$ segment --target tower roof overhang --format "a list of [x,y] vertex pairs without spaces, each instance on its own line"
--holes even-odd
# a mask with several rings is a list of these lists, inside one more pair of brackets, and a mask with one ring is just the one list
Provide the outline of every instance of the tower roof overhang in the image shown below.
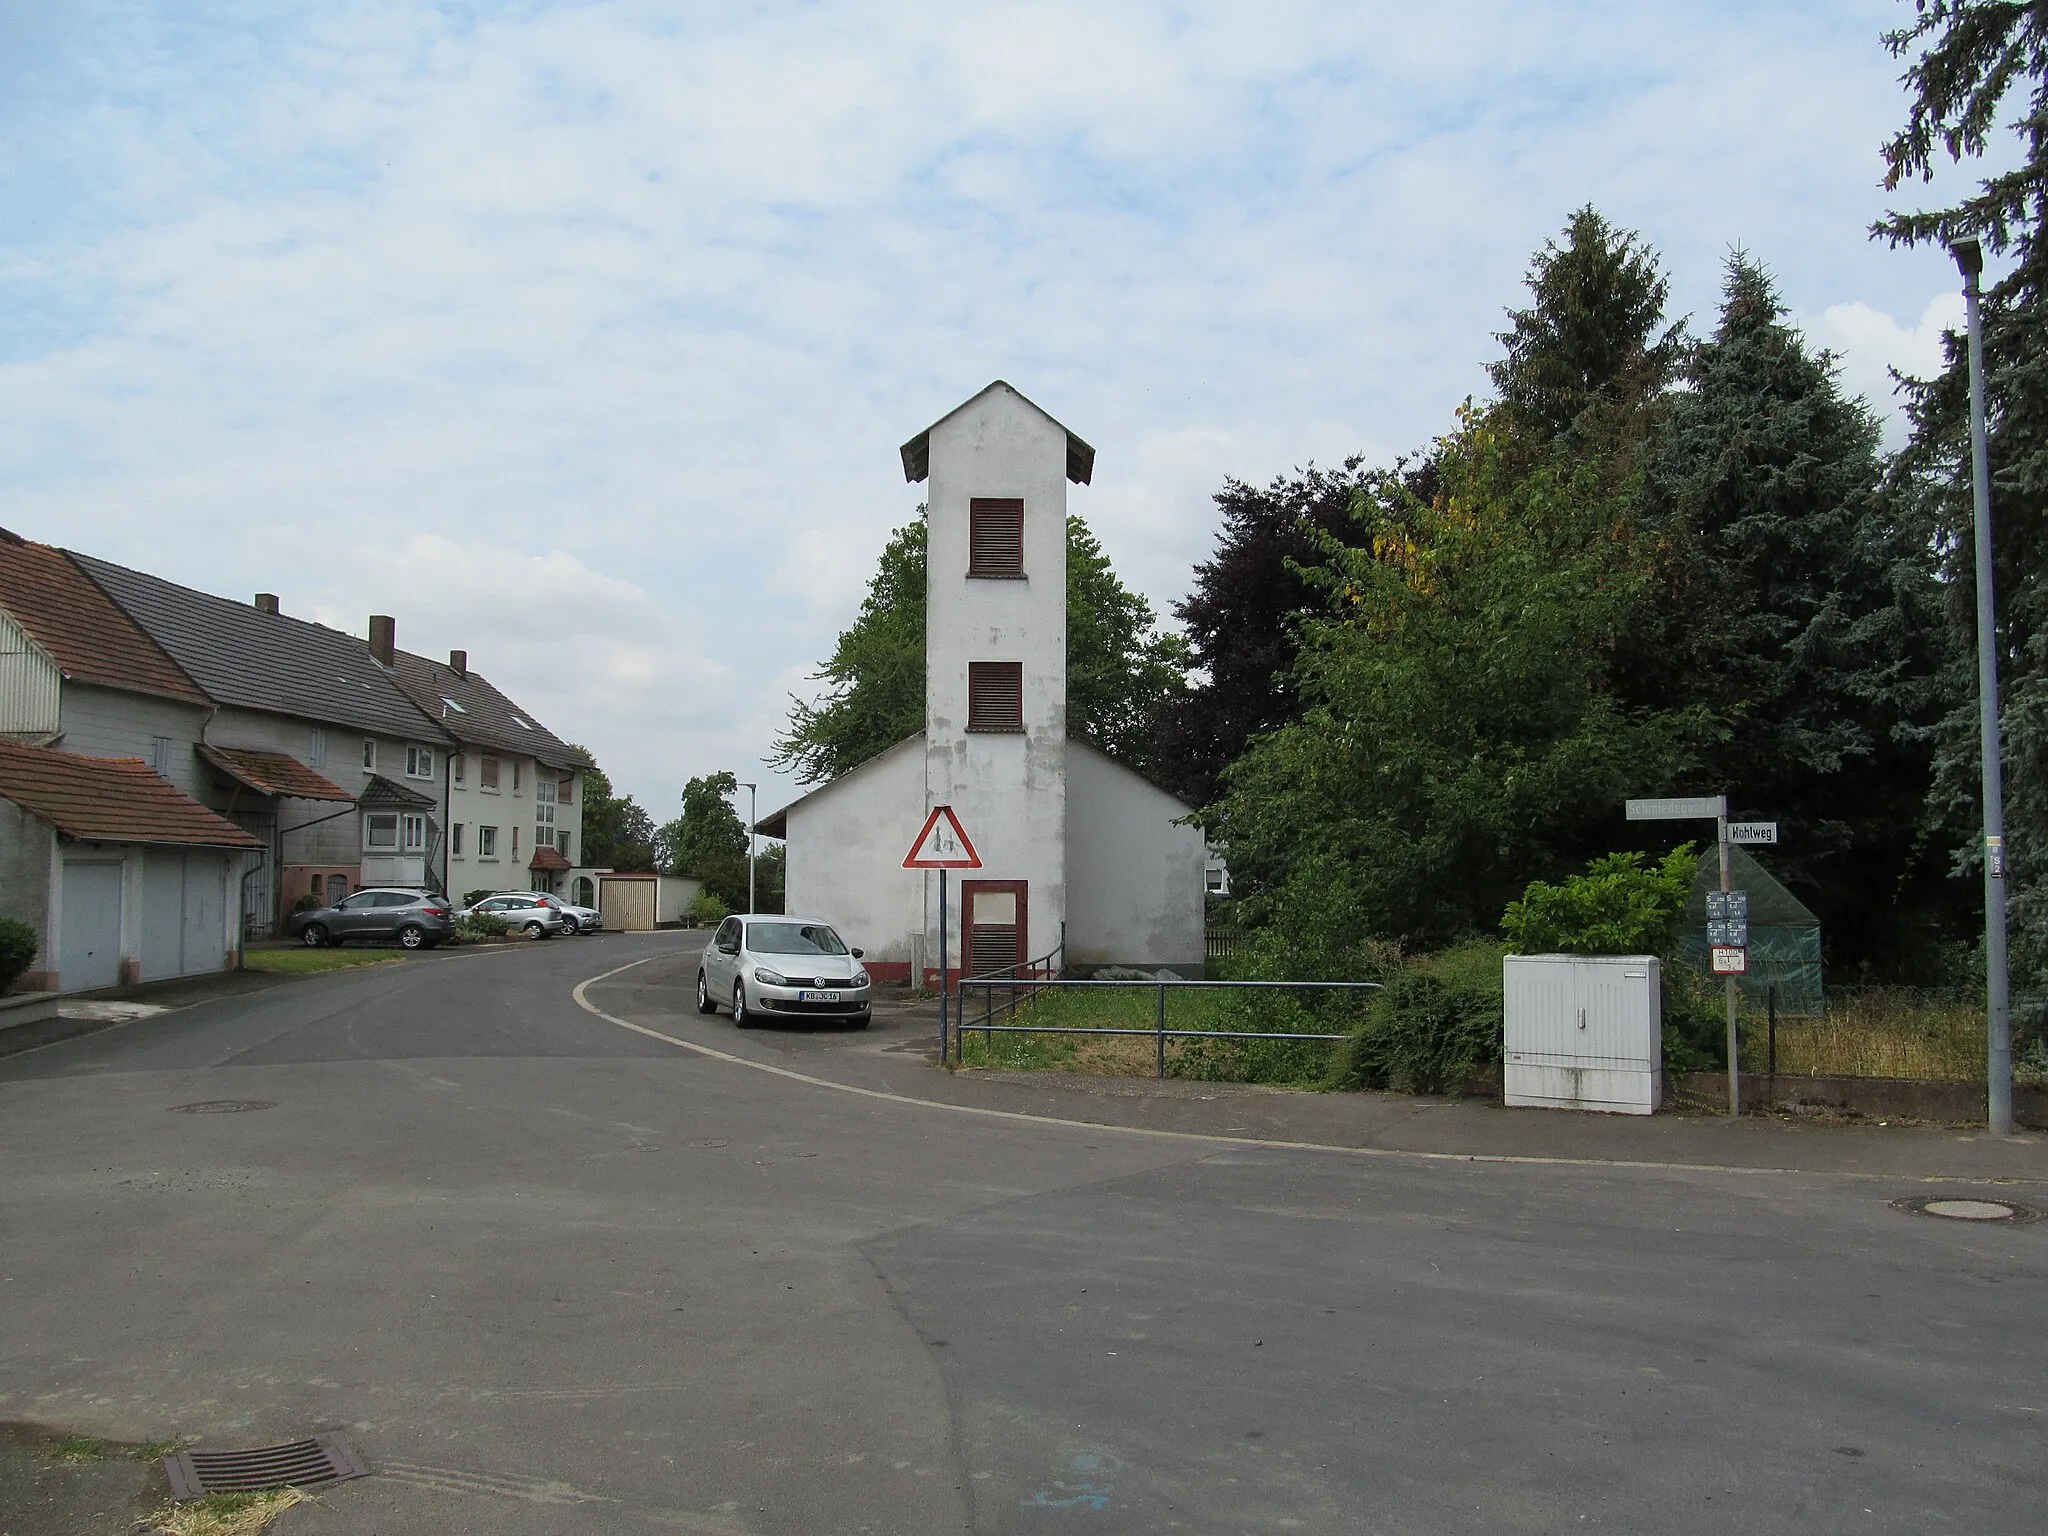
[[1066,475],[1071,482],[1085,485],[1091,483],[1095,449],[1005,381],[998,379],[947,413],[903,445],[900,451],[906,482],[915,483],[925,480],[929,472],[929,440],[930,432],[984,396],[998,390],[1008,392],[1065,433],[1067,454]]

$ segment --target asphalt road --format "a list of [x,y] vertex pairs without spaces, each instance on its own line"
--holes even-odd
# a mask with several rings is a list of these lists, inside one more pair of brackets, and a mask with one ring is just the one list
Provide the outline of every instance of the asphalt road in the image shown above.
[[[0,1061],[0,1414],[137,1442],[191,1434],[238,1446],[346,1428],[377,1472],[281,1519],[282,1535],[673,1530],[721,1535],[860,1532],[2040,1531],[2048,1482],[2048,1226],[1982,1226],[1897,1213],[1886,1201],[1915,1187],[1854,1175],[1484,1162],[1294,1149],[983,1114],[821,1086],[678,1048],[615,1019],[790,1070],[862,1059],[884,1077],[918,1070],[912,1026],[743,1036],[689,1012],[687,935],[569,941],[444,956],[287,984]],[[584,993],[577,982],[652,956]]]

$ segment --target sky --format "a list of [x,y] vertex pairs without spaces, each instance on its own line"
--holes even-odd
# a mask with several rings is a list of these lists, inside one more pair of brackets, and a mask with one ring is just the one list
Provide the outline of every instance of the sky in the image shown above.
[[1769,266],[1795,319],[1899,433],[1887,369],[1931,372],[1962,304],[1948,259],[1871,242],[1866,229],[1887,206],[1879,147],[1904,118],[1900,70],[1878,39],[1911,11],[1888,0],[1258,4],[416,3],[399,0],[186,4],[0,1],[0,526],[234,597],[276,591],[285,611],[364,634],[370,613],[394,614],[401,646],[435,657],[455,648],[664,821],[690,776],[728,768],[760,783],[762,814],[795,793],[761,761],[921,490],[903,482],[897,446],[998,376],[1097,447],[1095,483],[1071,491],[1122,576],[1166,615],[1214,543],[1216,489],[1354,455],[1387,462],[1445,432],[1484,375],[1532,255],[1588,200],[1661,253],[1677,313],[1710,330],[1724,259],[1738,246]]

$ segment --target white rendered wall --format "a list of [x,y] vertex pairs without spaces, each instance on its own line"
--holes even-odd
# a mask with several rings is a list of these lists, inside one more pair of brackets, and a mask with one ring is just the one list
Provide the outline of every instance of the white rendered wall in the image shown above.
[[1206,919],[1204,884],[1207,850],[1201,829],[1174,823],[1190,814],[1186,805],[1083,742],[1070,742],[1067,748],[1067,962],[1075,966],[1116,965],[1171,967],[1199,976],[1205,957]]
[[152,759],[154,738],[165,737],[172,743],[165,777],[181,791],[204,804],[215,804],[220,798],[212,793],[210,774],[195,752],[209,711],[202,706],[72,681],[65,682],[62,693],[62,739],[55,744],[64,751],[87,757]]
[[926,816],[924,737],[907,739],[788,809],[786,820],[786,911],[834,924],[850,946],[864,948],[869,959],[888,966],[911,964],[913,937],[921,927],[926,876],[900,867]]
[[[928,661],[924,804],[952,806],[984,862],[967,878],[1028,881],[1030,946],[1034,955],[1049,951],[1067,914],[1066,817],[1066,430],[1004,385],[973,398],[929,431],[927,649]],[[1022,498],[1024,505],[1024,579],[995,580],[967,578],[971,499],[978,497]],[[1023,733],[967,733],[969,662],[1014,661],[1022,664]],[[937,956],[937,882],[924,902],[928,954]],[[947,917],[952,964],[959,963],[958,905]]]

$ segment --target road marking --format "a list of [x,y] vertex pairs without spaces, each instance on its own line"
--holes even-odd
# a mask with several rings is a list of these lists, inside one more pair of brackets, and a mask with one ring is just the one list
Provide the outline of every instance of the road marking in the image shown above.
[[1937,1175],[1860,1172],[1828,1172],[1771,1166],[1759,1167],[1668,1161],[1417,1151],[1115,1125],[941,1101],[843,1083],[756,1060],[688,1040],[610,1014],[589,1000],[588,989],[636,967],[683,953],[674,951],[641,958],[585,980],[573,989],[572,998],[584,1010],[619,1027],[719,1061],[839,1093],[965,1115],[1149,1138],[1264,1148],[1444,1162],[1813,1177],[1928,1183],[2044,1182],[2039,1176]]

